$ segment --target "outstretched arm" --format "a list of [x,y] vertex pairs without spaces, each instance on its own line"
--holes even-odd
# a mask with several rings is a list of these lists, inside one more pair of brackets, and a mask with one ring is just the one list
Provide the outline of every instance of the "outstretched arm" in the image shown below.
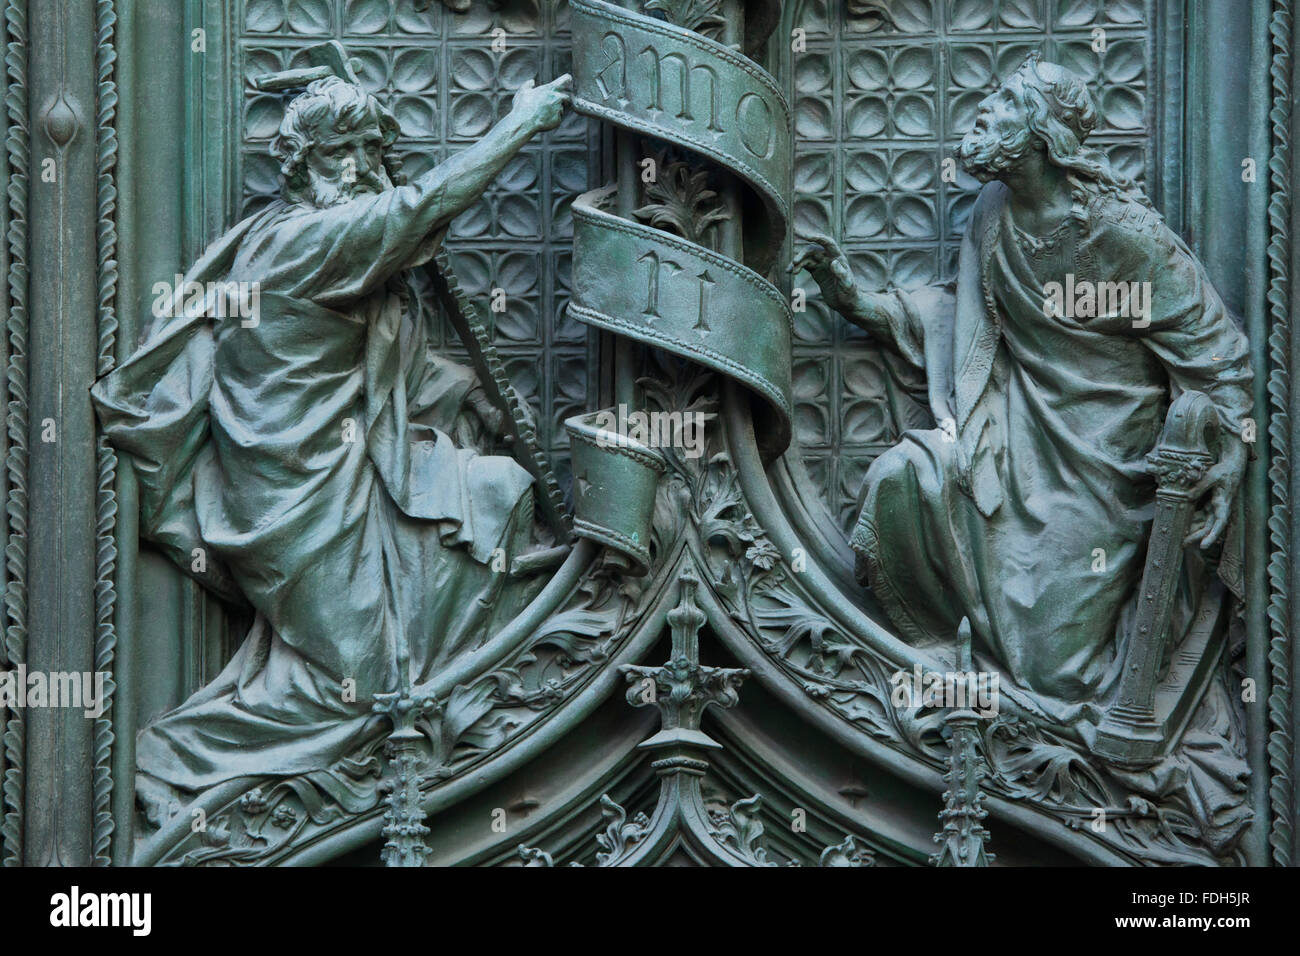
[[453,219],[476,203],[505,166],[535,134],[558,126],[569,98],[570,77],[566,75],[539,88],[529,82],[516,93],[512,111],[475,144],[403,186],[363,195],[337,206],[295,212],[261,234],[241,252],[234,273],[260,282],[264,290],[311,299],[334,309],[372,293],[395,274],[428,261],[436,249],[436,240]]
[[854,279],[849,261],[834,240],[818,232],[800,235],[812,243],[799,253],[789,267],[791,274],[806,268],[818,284],[826,303],[851,323],[861,328],[883,345],[893,345],[889,316],[892,297],[889,293],[872,293],[859,289]]
[[443,228],[478,200],[507,164],[535,134],[558,127],[563,115],[563,108],[570,101],[571,77],[567,74],[539,88],[530,80],[516,93],[511,112],[475,144],[427,172],[411,184],[422,193],[415,213],[421,219],[424,234],[433,233]]
[[951,310],[951,292],[938,287],[931,290],[937,295],[926,295],[923,291],[910,293],[901,291],[873,292],[860,289],[855,281],[848,259],[833,240],[821,234],[809,234],[804,237],[814,244],[801,251],[789,268],[792,273],[806,267],[818,283],[826,303],[851,323],[867,332],[881,346],[891,349],[918,370],[925,371],[923,309],[941,307]]

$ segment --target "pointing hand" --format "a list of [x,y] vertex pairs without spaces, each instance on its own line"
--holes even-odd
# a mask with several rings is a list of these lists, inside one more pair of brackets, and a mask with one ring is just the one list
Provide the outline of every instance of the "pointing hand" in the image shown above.
[[563,118],[564,107],[571,102],[572,79],[568,73],[549,83],[539,87],[531,80],[526,81],[515,94],[512,109],[538,132],[556,128]]

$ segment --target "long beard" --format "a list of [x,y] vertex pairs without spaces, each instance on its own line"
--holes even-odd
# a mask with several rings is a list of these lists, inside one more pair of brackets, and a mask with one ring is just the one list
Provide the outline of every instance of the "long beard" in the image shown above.
[[1027,127],[1010,136],[1001,137],[991,132],[981,132],[974,129],[967,133],[957,150],[957,156],[966,172],[982,182],[988,182],[1017,163],[1029,150],[1032,140],[1032,133]]
[[394,186],[385,169],[380,170],[350,182],[329,182],[313,177],[311,182],[308,200],[316,208],[325,209],[344,204],[362,195],[369,194],[378,194]]

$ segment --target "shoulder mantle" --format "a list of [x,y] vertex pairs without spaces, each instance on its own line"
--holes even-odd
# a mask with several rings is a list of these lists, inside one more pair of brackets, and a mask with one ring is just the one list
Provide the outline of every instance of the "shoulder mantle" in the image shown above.
[[1130,197],[1121,197],[1108,194],[1102,194],[1096,198],[1088,209],[1090,217],[1105,224],[1119,226],[1128,234],[1139,234],[1154,238],[1165,238],[1167,227],[1163,216],[1158,212]]

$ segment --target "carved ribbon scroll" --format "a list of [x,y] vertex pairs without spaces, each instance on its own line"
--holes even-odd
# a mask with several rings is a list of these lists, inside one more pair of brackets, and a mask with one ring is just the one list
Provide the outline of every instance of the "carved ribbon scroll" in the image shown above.
[[[569,312],[584,323],[686,358],[739,382],[755,397],[756,434],[766,459],[781,455],[791,440],[791,314],[787,300],[766,277],[785,238],[792,170],[790,108],[773,78],[742,52],[690,29],[597,0],[573,0],[574,108],[626,132],[649,137],[705,159],[733,183],[744,218],[739,239],[719,250],[628,218],[625,197],[612,186],[588,192],[574,200],[574,295]],[[742,46],[748,53],[760,48],[776,21],[780,5],[770,0],[741,2],[746,29]],[[603,472],[602,458],[627,453],[626,441],[584,441],[575,446],[575,471]],[[611,543],[590,530],[607,524],[612,509],[576,494],[577,532]],[[590,427],[590,419],[569,424],[576,440]],[[640,537],[646,529],[619,528],[618,534]]]

